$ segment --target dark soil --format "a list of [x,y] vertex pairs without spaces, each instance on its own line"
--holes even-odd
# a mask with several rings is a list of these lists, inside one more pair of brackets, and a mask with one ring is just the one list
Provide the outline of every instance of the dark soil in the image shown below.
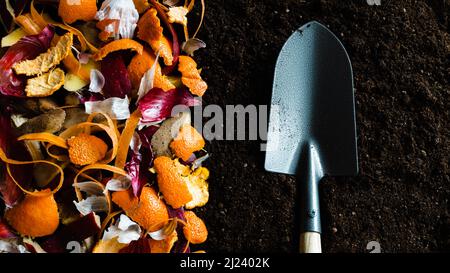
[[[328,252],[368,252],[366,248],[368,241],[379,241],[383,252],[425,252],[450,251],[449,105],[450,0],[415,1],[411,0],[382,1],[382,6],[369,6],[365,0],[346,1],[336,0],[309,1],[289,0],[208,0],[205,26],[199,36],[207,42],[208,48],[197,56],[210,87],[205,99],[206,103],[222,105],[233,104],[269,104],[274,65],[281,46],[294,30],[310,20],[317,20],[326,25],[341,38],[351,57],[355,78],[360,173],[357,177],[327,178],[321,185],[323,232],[323,251]],[[293,177],[267,173],[263,167],[264,154],[258,141],[212,141],[208,147],[213,156],[211,160],[210,203],[199,212],[206,220],[210,232],[207,244],[202,246],[210,252],[297,252],[298,233],[295,227],[296,183]]]

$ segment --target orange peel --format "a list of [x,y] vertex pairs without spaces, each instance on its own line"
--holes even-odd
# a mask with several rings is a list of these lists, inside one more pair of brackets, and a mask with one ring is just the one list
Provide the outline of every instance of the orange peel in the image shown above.
[[[59,136],[66,140],[73,136],[80,134],[84,130],[85,134],[90,134],[91,127],[97,128],[106,132],[111,140],[112,144],[112,148],[107,152],[106,157],[102,160],[97,163],[105,164],[110,163],[116,157],[118,150],[119,134],[111,118],[107,115],[103,113],[92,113],[88,118],[86,122],[76,124],[62,132]],[[98,115],[102,115],[106,119],[107,125],[99,123],[92,122],[93,118]]]
[[82,133],[67,140],[70,161],[74,164],[82,166],[96,163],[104,158],[108,149],[107,144],[102,140],[94,136]]
[[148,0],[133,0],[135,7],[140,15],[141,13],[145,12],[148,9],[150,5],[149,6]]
[[200,96],[203,96],[208,87],[205,81],[203,81],[198,70],[197,69],[197,65],[195,61],[191,57],[187,56],[179,56],[179,62],[178,69],[182,76],[181,80],[183,84],[187,86],[192,94]]
[[178,239],[178,236],[176,231],[174,231],[164,239],[162,240],[156,240],[150,239],[150,245],[151,253],[170,253],[170,251],[173,247],[175,243]]
[[[141,80],[144,75],[152,66],[156,60],[156,56],[151,52],[146,48],[141,55],[137,55],[133,57],[127,69],[134,89],[138,89],[140,85]],[[154,87],[163,89],[164,91],[168,91],[176,88],[174,84],[164,75],[162,75],[161,67],[158,62],[156,67],[153,85]]]
[[31,15],[32,14],[23,14],[25,15],[20,15],[15,18],[15,22],[29,35],[35,35],[39,33],[42,29],[33,19]]
[[119,251],[123,248],[127,246],[127,244],[123,244],[118,242],[117,238],[113,238],[109,240],[101,240],[97,242],[92,251],[92,253],[119,253]]
[[153,232],[159,230],[169,221],[169,217],[166,205],[164,203],[153,188],[149,187],[143,187],[139,200],[130,190],[115,192],[112,195],[112,201],[124,210],[127,216],[128,216],[149,232]]
[[188,161],[188,160],[193,153],[200,150],[205,146],[205,142],[201,134],[193,127],[189,123],[181,127],[179,132],[176,138],[170,143],[170,147],[175,155],[180,158],[184,161]]
[[50,133],[43,132],[41,133],[35,133],[27,134],[23,135],[18,138],[19,141],[29,140],[45,142],[52,144],[52,145],[60,147],[66,149],[68,148],[66,141],[66,140],[58,136],[56,136]]
[[208,179],[209,175],[209,170],[203,167],[199,167],[189,176],[187,183],[188,189],[192,196],[192,200],[185,205],[186,209],[192,209],[196,207],[200,207],[205,205],[209,200],[209,192],[208,190],[209,186],[206,180]]
[[118,151],[115,160],[115,166],[119,168],[124,168],[126,161],[131,140],[138,125],[141,117],[141,113],[138,109],[132,113],[130,117],[127,121],[121,135],[120,136],[118,146]]
[[164,59],[164,64],[169,66],[172,65],[173,59],[172,47],[169,41],[163,34],[163,28],[161,27],[160,20],[157,15],[157,9],[151,8],[144,13],[141,17],[137,24],[138,28],[137,34],[138,38],[146,42],[150,45],[154,52],[159,52],[160,56]]
[[98,22],[97,21],[96,27],[101,30],[101,31],[98,36],[98,37],[100,40],[105,42],[106,41],[111,37],[113,37],[114,32],[110,32],[106,30],[106,27],[111,24],[120,22],[116,19],[104,19]]
[[179,7],[169,7],[169,11],[167,13],[169,23],[178,23],[184,26],[187,26],[188,20],[186,16],[188,14],[189,10],[186,8],[182,6],[177,6]]
[[93,59],[97,61],[101,60],[109,54],[116,51],[125,50],[131,50],[135,51],[139,54],[142,54],[143,50],[143,46],[139,43],[131,39],[121,39],[110,42],[101,48],[100,48],[98,52],[93,55]]
[[156,171],[157,175],[157,180],[160,191],[161,191],[166,202],[174,208],[179,208],[183,206],[192,200],[192,196],[189,190],[185,179],[186,179],[190,172],[189,167],[185,166],[178,162],[178,160],[173,160],[168,157],[164,156],[160,156],[155,159],[154,163],[154,167]]
[[186,224],[183,228],[183,233],[188,241],[193,244],[200,244],[206,241],[208,235],[208,231],[202,219],[201,219],[192,211],[186,211],[184,214],[187,223]]
[[38,196],[26,195],[22,201],[10,209],[6,210],[5,217],[9,224],[19,233],[23,236],[40,237],[53,234],[59,226],[59,220],[58,207],[53,195],[49,190],[43,190],[44,194],[43,196]]
[[96,0],[80,0],[76,1],[70,0],[60,0],[58,8],[58,14],[64,22],[71,24],[79,20],[90,21],[94,19],[97,12],[97,7]]

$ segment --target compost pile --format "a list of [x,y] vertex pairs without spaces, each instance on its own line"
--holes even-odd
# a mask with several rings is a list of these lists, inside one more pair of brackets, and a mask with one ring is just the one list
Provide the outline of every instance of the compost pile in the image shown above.
[[[208,158],[203,137],[191,124],[190,107],[198,105],[208,86],[200,74],[201,70],[193,58],[194,52],[206,46],[204,42],[196,37],[202,24],[205,7],[204,1],[197,1],[202,11],[195,26],[189,23],[196,1],[118,0],[90,0],[32,1],[22,0],[0,2],[0,21],[5,33],[1,41],[0,76],[0,252],[15,252],[152,253],[183,253],[204,250],[195,246],[206,242],[208,232],[204,221],[196,215],[195,208],[204,206],[209,200],[208,182],[209,170],[201,165]],[[172,112],[174,106],[182,106],[182,112]]]

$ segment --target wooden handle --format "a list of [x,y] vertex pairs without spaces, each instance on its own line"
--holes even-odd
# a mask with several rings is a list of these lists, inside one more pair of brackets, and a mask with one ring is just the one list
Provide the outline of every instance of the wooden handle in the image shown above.
[[306,232],[300,234],[300,253],[320,253],[322,252],[321,247],[321,237],[320,233],[314,232]]

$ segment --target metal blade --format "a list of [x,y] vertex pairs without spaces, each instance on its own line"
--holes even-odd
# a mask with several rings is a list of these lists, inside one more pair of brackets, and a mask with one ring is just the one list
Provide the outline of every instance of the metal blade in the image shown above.
[[297,174],[300,157],[305,148],[312,147],[319,163],[324,174],[333,175],[355,175],[358,171],[353,80],[351,64],[347,53],[342,44],[332,32],[318,22],[310,22],[299,29],[290,37],[282,49],[277,62],[274,79],[268,137],[266,149],[265,169],[269,171],[288,174]]

